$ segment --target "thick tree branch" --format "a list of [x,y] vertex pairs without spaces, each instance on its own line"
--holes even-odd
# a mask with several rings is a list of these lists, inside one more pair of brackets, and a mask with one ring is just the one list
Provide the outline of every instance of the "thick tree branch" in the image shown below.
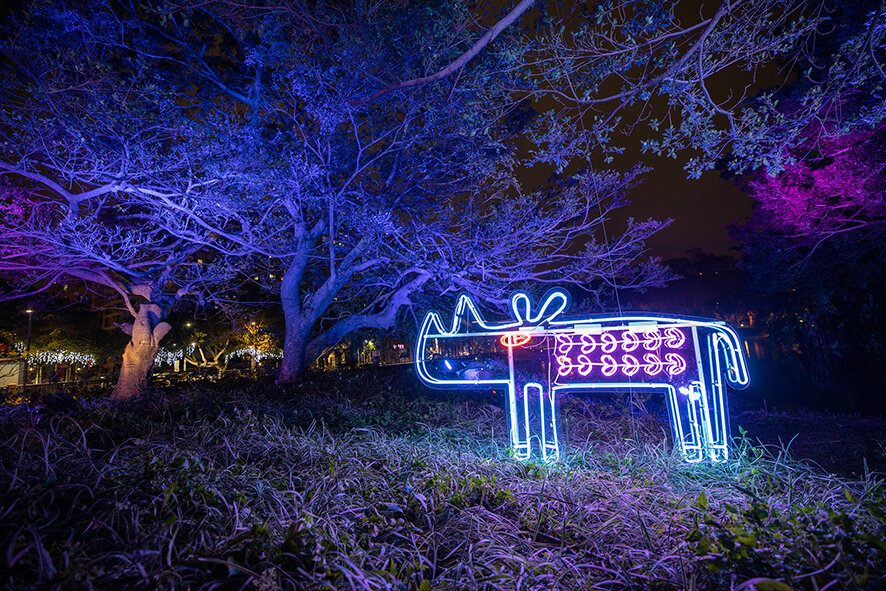
[[73,193],[62,186],[57,181],[42,174],[32,171],[24,170],[6,161],[0,161],[0,171],[20,176],[36,182],[51,190],[69,203],[70,207],[71,217],[76,217],[79,204],[84,201],[116,191],[120,190],[120,185],[115,182],[97,187],[82,193]]
[[534,0],[521,0],[508,14],[489,29],[470,49],[439,71],[431,75],[397,83],[380,90],[369,97],[358,101],[348,101],[352,106],[361,106],[373,102],[390,93],[407,88],[419,87],[442,79],[457,71],[477,55],[505,29],[524,13],[534,2]]
[[310,341],[307,348],[307,357],[311,360],[315,360],[331,347],[335,346],[344,336],[359,329],[372,328],[389,328],[394,322],[400,308],[410,303],[409,296],[420,288],[431,279],[431,275],[427,273],[420,273],[417,277],[405,284],[392,294],[384,308],[380,312],[373,314],[355,315],[344,318]]

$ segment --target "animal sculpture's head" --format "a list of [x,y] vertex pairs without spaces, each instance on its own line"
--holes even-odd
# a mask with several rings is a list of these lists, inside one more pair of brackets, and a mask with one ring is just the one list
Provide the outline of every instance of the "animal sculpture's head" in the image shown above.
[[568,293],[560,288],[548,292],[542,299],[537,312],[533,312],[530,297],[524,292],[515,293],[510,300],[511,320],[500,323],[490,323],[485,320],[473,299],[465,294],[458,297],[451,319],[445,319],[442,314],[431,310],[425,317],[420,328],[416,349],[416,366],[418,374],[429,386],[445,388],[485,385],[493,386],[508,383],[510,377],[507,356],[508,349],[529,343],[568,308],[570,301]]

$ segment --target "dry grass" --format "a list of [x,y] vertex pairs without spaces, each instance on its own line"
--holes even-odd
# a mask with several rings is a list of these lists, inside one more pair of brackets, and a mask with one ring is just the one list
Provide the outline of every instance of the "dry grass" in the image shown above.
[[768,578],[797,589],[878,589],[886,571],[886,505],[881,484],[872,474],[854,482],[837,478],[740,441],[737,460],[721,466],[686,466],[672,452],[657,418],[609,405],[565,404],[563,410],[567,460],[555,466],[516,462],[508,457],[501,409],[469,395],[417,399],[400,381],[381,374],[356,374],[346,377],[321,376],[287,392],[261,386],[187,388],[121,406],[105,401],[88,402],[76,417],[60,417],[35,427],[25,405],[6,407],[0,420],[0,550],[6,588],[84,588],[421,589],[661,589],[766,588]]

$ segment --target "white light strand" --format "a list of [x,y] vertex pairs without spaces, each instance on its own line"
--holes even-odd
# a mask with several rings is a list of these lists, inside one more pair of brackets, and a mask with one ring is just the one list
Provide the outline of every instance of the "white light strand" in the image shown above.
[[173,365],[177,362],[192,354],[196,349],[195,345],[191,345],[186,348],[183,348],[172,350],[161,348],[158,352],[156,359],[156,363],[163,365]]
[[252,347],[245,347],[226,354],[225,360],[227,362],[233,358],[248,355],[254,358],[255,361],[259,362],[268,359],[277,359],[282,358],[282,350],[274,348],[275,349],[262,350]]
[[[43,364],[77,363],[86,366],[90,366],[96,363],[95,355],[62,349],[57,350],[41,351],[31,352],[29,356],[30,363]],[[14,345],[14,349],[23,355],[27,352],[25,343],[17,342]]]

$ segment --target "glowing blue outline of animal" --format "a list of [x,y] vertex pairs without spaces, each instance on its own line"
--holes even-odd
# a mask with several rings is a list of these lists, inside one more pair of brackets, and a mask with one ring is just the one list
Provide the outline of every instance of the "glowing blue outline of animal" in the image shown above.
[[[441,388],[506,387],[508,395],[508,415],[510,444],[516,459],[529,459],[532,439],[538,440],[542,461],[557,461],[560,455],[556,405],[557,396],[562,391],[599,390],[665,390],[671,422],[672,433],[686,462],[697,462],[706,458],[715,462],[727,461],[729,454],[728,412],[723,377],[733,388],[745,388],[749,381],[746,363],[738,336],[732,328],[720,320],[654,314],[600,315],[574,319],[558,319],[571,303],[568,292],[556,288],[545,295],[537,313],[532,315],[530,298],[524,291],[513,294],[509,302],[514,321],[495,324],[486,322],[472,298],[465,294],[458,297],[451,327],[447,330],[438,312],[431,311],[426,314],[419,331],[415,361],[418,377],[430,387]],[[560,335],[600,335],[614,331],[648,333],[668,328],[686,329],[691,336],[695,358],[696,379],[678,387],[673,380],[635,382],[629,379],[624,381],[584,381],[559,383],[560,375],[552,381],[549,374],[547,388],[539,382],[523,383],[522,409],[517,403],[513,347],[508,347],[508,377],[470,379],[438,378],[428,369],[426,355],[428,340],[473,337],[503,337],[511,335],[533,338],[545,338]],[[537,396],[539,401],[540,425],[537,435],[530,432],[528,400]],[[480,327],[480,332],[459,332],[466,317]]]

